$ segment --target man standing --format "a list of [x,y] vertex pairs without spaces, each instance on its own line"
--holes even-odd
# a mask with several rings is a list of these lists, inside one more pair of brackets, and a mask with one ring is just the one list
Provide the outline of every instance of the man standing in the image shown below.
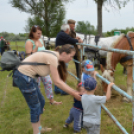
[[1,56],[5,50],[4,46],[5,48],[5,42],[3,37],[1,37],[0,45],[1,51]]
[[81,39],[73,38],[69,36],[70,32],[70,28],[68,24],[63,24],[61,27],[61,31],[57,34],[56,41],[56,47],[59,46],[66,45],[64,44],[69,44],[73,45],[79,42],[80,43],[83,41]]
[[[75,26],[76,21],[71,19],[68,20],[68,24],[70,27],[70,34],[69,32],[70,37],[79,39],[76,37]],[[80,48],[78,48],[78,45],[74,44],[73,44],[76,50],[76,55],[75,53],[74,59],[80,61]],[[80,68],[80,64],[75,62],[76,70],[77,77],[80,79],[81,72]],[[82,43],[82,42],[81,41],[81,43]]]

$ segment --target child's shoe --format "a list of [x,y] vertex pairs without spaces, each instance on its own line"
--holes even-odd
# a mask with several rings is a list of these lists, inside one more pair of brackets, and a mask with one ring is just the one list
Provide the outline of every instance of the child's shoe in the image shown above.
[[66,124],[63,125],[64,128],[68,128],[70,126]]
[[52,131],[52,128],[45,128],[47,127],[41,129],[41,133],[50,132]]
[[74,131],[74,133],[72,134],[76,134],[81,132],[79,131]]

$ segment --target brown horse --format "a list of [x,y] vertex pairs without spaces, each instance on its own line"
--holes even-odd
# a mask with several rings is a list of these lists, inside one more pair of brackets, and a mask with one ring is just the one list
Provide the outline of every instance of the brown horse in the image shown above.
[[[114,77],[114,72],[116,68],[117,63],[119,63],[123,66],[126,67],[127,71],[127,94],[131,96],[132,96],[132,56],[127,56],[126,54],[122,54],[113,52],[108,52],[107,55],[107,70],[103,70],[103,68],[101,65],[101,69],[103,73],[102,76],[106,78],[110,81],[113,82],[114,80],[113,75]],[[134,50],[134,32],[128,32],[127,35],[127,37],[123,34],[113,43],[111,47],[113,48],[125,50]],[[106,92],[107,86],[108,85],[103,82],[102,84],[104,91],[105,92]],[[123,101],[127,101],[128,103],[128,99],[125,97],[124,96]]]

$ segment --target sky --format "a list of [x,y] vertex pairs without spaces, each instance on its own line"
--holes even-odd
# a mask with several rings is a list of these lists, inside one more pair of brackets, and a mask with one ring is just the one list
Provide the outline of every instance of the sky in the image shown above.
[[[102,16],[103,32],[106,32],[111,30],[115,28],[121,29],[125,29],[127,27],[134,27],[134,1],[130,1],[127,5],[120,10],[113,8],[107,5],[106,4],[104,8],[103,6],[103,12],[102,10],[103,15]],[[23,12],[21,12],[17,9],[12,7],[10,3],[9,5],[9,0],[0,0],[0,32],[6,32],[18,34],[19,33],[25,33],[24,27],[25,27],[28,17],[30,17],[30,14]],[[92,26],[93,24],[96,28],[97,26],[97,6],[94,0],[74,0],[74,1],[67,4],[66,3],[65,9],[66,7],[66,15],[65,19],[66,21],[69,19],[73,19],[77,21],[89,21]],[[109,11],[109,12],[105,9],[107,8]]]

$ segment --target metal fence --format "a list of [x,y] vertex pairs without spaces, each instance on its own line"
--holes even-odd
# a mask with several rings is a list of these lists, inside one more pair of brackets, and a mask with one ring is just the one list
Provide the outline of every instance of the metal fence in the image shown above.
[[[98,48],[96,49],[107,51],[120,53],[124,54],[131,55],[133,56],[133,90],[132,92],[133,96],[128,95],[127,93],[115,85],[112,86],[113,89],[117,91],[117,92],[123,96],[127,97],[132,103],[132,107],[133,105],[132,110],[132,134],[134,134],[134,55],[134,51],[122,50],[119,49],[105,48],[101,46],[96,46],[88,44],[77,43],[77,45],[81,45],[82,48],[80,54],[81,52],[81,61],[79,61],[73,60],[76,62],[81,64],[82,60],[83,52],[83,46],[87,46],[93,48]],[[105,111],[108,115],[114,122],[121,131],[124,134],[128,134],[128,132],[126,130],[118,121],[106,107],[106,106],[102,104],[101,106]],[[98,74],[96,74],[96,76],[106,83],[109,84],[110,82],[106,79],[100,75]],[[75,75],[68,71],[70,75],[71,75],[77,79],[79,81],[80,79],[75,76]]]

